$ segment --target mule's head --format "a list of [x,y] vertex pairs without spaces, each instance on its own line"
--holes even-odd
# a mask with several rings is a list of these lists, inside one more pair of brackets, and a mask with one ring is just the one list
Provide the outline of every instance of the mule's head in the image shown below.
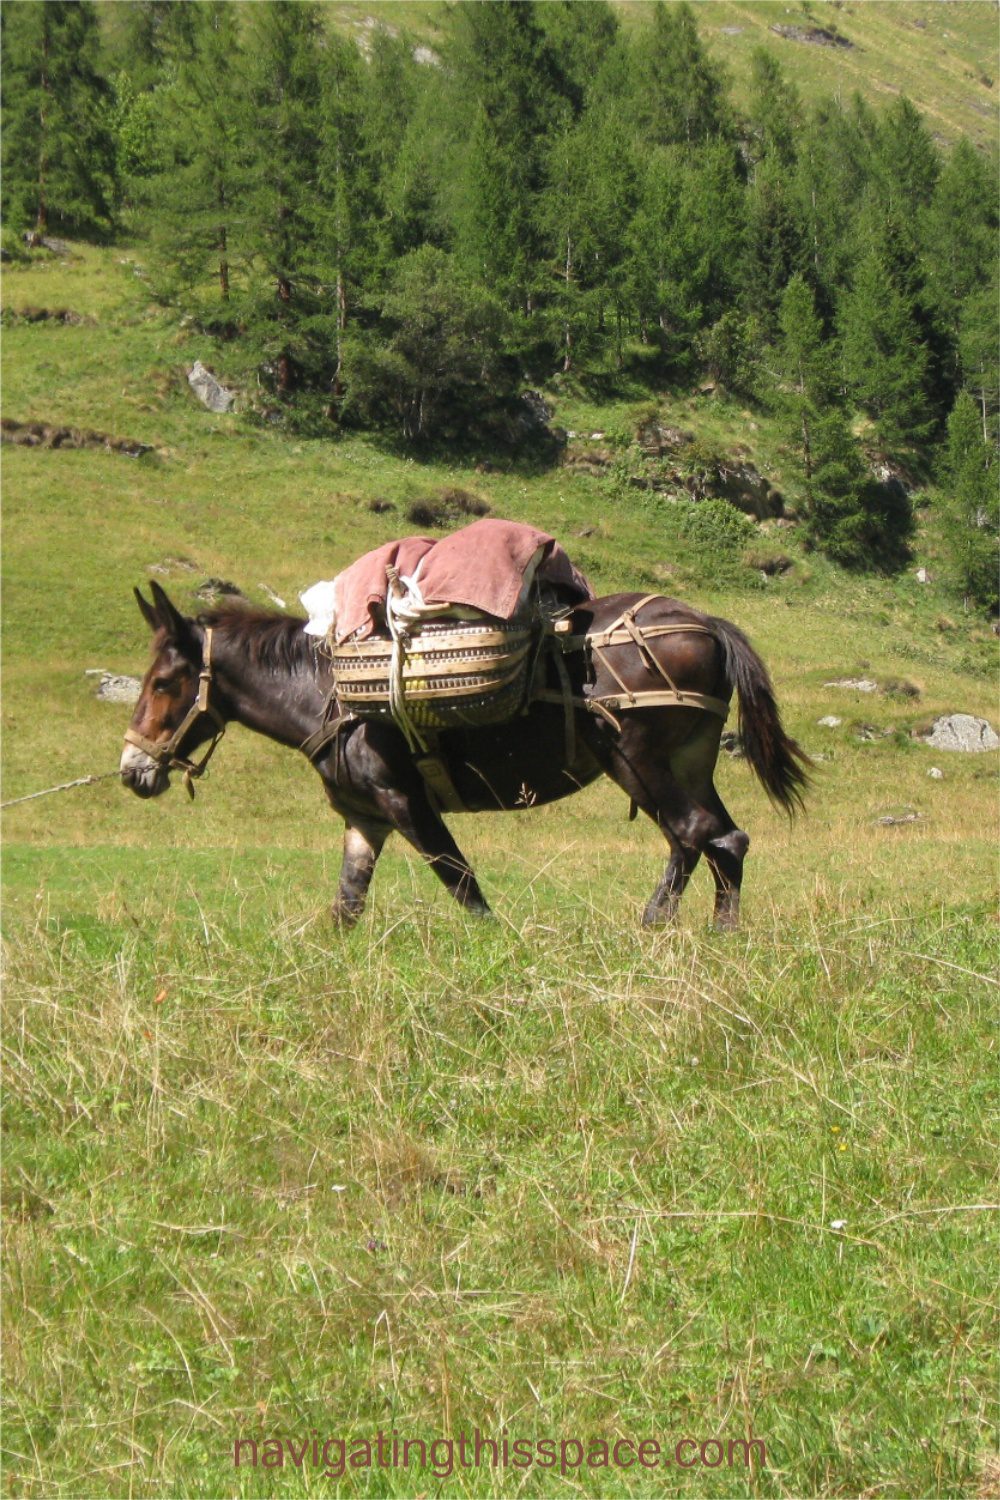
[[201,743],[219,733],[219,726],[210,713],[197,711],[203,658],[205,631],[197,622],[182,615],[155,581],[151,584],[153,603],[149,603],[136,588],[134,592],[140,611],[153,632],[153,661],[143,680],[139,700],[132,718],[120,764],[122,779],[130,789],[142,798],[156,797],[168,788],[171,767],[187,761]]

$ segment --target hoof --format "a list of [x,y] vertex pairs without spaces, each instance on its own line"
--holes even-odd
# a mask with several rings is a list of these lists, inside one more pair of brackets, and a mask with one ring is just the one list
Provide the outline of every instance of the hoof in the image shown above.
[[641,923],[643,928],[667,927],[672,926],[676,918],[677,912],[677,905],[659,906],[651,903],[644,911]]
[[363,907],[354,907],[339,903],[334,903],[330,913],[331,919],[335,926],[343,930],[348,930],[356,925],[362,913]]
[[732,914],[715,914],[713,921],[713,930],[719,933],[733,934],[739,930],[739,916],[737,912]]

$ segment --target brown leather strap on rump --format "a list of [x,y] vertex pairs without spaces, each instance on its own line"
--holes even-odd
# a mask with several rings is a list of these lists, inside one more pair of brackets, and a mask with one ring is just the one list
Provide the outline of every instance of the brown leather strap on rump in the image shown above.
[[[691,691],[653,689],[617,694],[603,694],[586,697],[575,695],[571,700],[574,705],[609,718],[607,710],[621,710],[668,706],[699,709],[716,715],[726,721],[730,704],[713,696]],[[565,702],[564,694],[554,689],[542,689],[534,693],[533,700],[561,704]]]
[[[621,728],[612,711],[658,707],[696,708],[716,715],[726,721],[730,706],[725,700],[703,693],[679,689],[663,665],[651,651],[648,642],[671,634],[703,634],[715,638],[710,627],[697,621],[639,624],[634,617],[646,605],[658,599],[659,595],[647,595],[625,610],[604,629],[575,635],[556,630],[553,635],[561,653],[590,649],[601,665],[619,686],[622,692],[574,696],[571,703],[606,718],[615,728]],[[606,649],[627,645],[634,647],[649,672],[658,674],[666,684],[664,689],[631,690],[605,654]],[[542,688],[532,694],[533,701],[566,703],[566,693]]]

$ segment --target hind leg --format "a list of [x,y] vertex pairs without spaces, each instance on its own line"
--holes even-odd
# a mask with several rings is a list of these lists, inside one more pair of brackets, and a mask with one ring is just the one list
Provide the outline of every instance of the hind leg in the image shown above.
[[689,737],[670,753],[671,770],[692,800],[715,816],[719,830],[709,838],[703,852],[711,869],[715,885],[714,925],[719,930],[735,930],[738,925],[743,863],[750,841],[748,835],[737,827],[715,788],[714,775],[723,722],[714,716],[703,716]]
[[728,832],[715,839],[711,840],[706,850],[706,858],[712,871],[716,887],[714,917],[714,926],[721,931],[735,931],[739,923],[740,896],[744,859],[750,843],[749,835],[734,826]]
[[[699,754],[697,741],[693,749],[686,743],[671,759],[671,767],[691,797],[715,815],[720,829],[707,843],[703,852],[711,870],[715,885],[714,926],[721,931],[732,931],[738,927],[743,864],[750,841],[748,835],[736,825],[715,789],[713,778],[714,760]],[[717,722],[712,728],[716,734],[721,730],[721,723]]]
[[707,852],[712,841],[729,832],[714,805],[704,806],[688,788],[693,777],[683,773],[706,757],[712,767],[719,736],[719,724],[705,736],[702,724],[706,715],[685,709],[686,723],[677,718],[676,725],[687,753],[674,771],[674,748],[665,754],[662,744],[662,718],[657,714],[652,723],[647,715],[657,712],[638,710],[625,716],[619,736],[604,736],[597,753],[607,774],[620,785],[657,826],[670,844],[671,856],[663,878],[646,907],[643,919],[645,925],[668,923],[675,917],[680,898],[701,855]]
[[645,908],[642,920],[643,926],[664,925],[672,923],[676,916],[680,900],[700,857],[700,853],[678,842],[673,849],[662,880]]

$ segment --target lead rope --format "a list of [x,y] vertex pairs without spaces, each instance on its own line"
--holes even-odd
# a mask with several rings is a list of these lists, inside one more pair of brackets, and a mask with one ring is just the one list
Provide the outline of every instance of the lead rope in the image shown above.
[[90,775],[22,796],[0,803],[0,811],[25,802],[82,786],[96,784],[112,778],[121,778],[120,768],[109,772],[98,775]]

